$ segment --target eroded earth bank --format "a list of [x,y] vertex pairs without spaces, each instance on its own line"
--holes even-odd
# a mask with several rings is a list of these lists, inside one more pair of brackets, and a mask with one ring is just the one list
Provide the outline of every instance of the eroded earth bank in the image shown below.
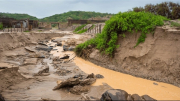
[[[109,99],[116,100],[120,98],[124,100],[180,100],[180,90],[178,81],[177,76],[179,72],[175,65],[178,65],[178,48],[174,49],[172,45],[175,44],[177,48],[179,40],[177,32],[171,35],[167,33],[163,34],[155,34],[146,39],[146,42],[134,49],[132,48],[134,45],[133,41],[137,41],[138,34],[130,35],[118,42],[122,46],[121,49],[117,49],[117,54],[113,60],[99,54],[99,50],[91,49],[89,56],[88,61],[76,56],[73,50],[75,46],[91,38],[93,35],[85,34],[74,34],[70,31],[60,31],[53,33],[49,32],[45,33],[0,33],[0,38],[0,98],[6,100],[78,100],[100,100]],[[165,83],[155,81],[147,80],[151,76],[155,80],[167,82]],[[147,79],[138,78],[128,74],[139,76]],[[156,29],[156,32],[165,31],[162,29]],[[163,51],[167,50],[163,55],[158,51]],[[128,73],[124,74],[116,71]],[[173,61],[170,61],[171,57]],[[109,70],[113,69],[117,71]],[[177,80],[172,82],[171,80]],[[173,85],[166,83],[172,83]],[[96,64],[101,66],[94,65]]]

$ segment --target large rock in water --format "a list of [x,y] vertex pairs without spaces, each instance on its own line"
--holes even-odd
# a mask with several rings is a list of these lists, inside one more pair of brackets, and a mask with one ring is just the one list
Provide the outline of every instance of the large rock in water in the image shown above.
[[138,94],[135,94],[131,95],[126,92],[126,91],[119,89],[110,89],[112,90],[107,90],[106,92],[102,94],[102,96],[100,100],[103,101],[107,101],[105,100],[112,101],[145,101],[143,100],[148,101],[156,101],[156,100],[147,95],[144,95],[140,97]]
[[55,87],[54,88],[53,90],[56,90],[67,87],[73,87],[77,85],[84,86],[93,84],[96,80],[96,78],[90,78],[93,77],[91,73],[90,75],[85,78],[81,78],[77,77],[77,78],[72,77],[64,81],[63,81]]

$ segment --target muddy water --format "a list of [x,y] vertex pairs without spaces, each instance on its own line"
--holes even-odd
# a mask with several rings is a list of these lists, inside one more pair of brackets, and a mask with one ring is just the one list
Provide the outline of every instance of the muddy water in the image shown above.
[[[121,89],[126,91],[130,94],[134,94],[145,95],[145,94],[149,95],[154,98],[158,100],[180,100],[180,88],[177,87],[169,84],[153,81],[135,77],[130,75],[129,75],[114,71],[101,67],[89,62],[77,57],[76,57],[74,61],[79,68],[83,71],[88,74],[92,73],[97,74],[102,74],[104,77],[104,79],[99,79],[92,85],[94,86],[98,86],[103,84],[101,83],[106,83],[110,86],[115,89]],[[51,55],[52,53],[55,57],[56,56],[62,57],[63,54],[66,54],[66,52],[61,51],[63,50],[62,47],[57,47],[59,46],[53,48],[58,50],[56,51],[51,51]],[[70,56],[74,53],[73,52],[69,52]],[[68,39],[68,37],[66,37],[65,40]]]
[[[106,83],[112,87],[112,88],[125,90],[126,91],[130,94],[134,94],[135,93],[140,95],[144,95],[145,94],[149,95],[154,98],[158,100],[180,100],[180,88],[177,87],[169,84],[163,83],[158,82],[144,79],[131,76],[132,75],[129,75],[114,71],[101,67],[89,62],[77,57],[76,56],[75,61],[76,65],[79,66],[80,69],[86,73],[102,74],[104,77],[104,79],[98,79],[93,85],[95,86],[102,85],[102,83]],[[158,85],[153,84],[153,83],[157,83]]]

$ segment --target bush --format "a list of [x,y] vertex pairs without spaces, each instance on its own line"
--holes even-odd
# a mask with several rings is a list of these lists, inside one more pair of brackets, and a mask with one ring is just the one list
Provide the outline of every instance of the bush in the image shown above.
[[[141,31],[141,34],[136,44],[136,46],[140,43],[145,41],[146,35],[146,33],[153,32],[155,28],[155,26],[161,26],[164,24],[163,20],[168,20],[167,18],[159,15],[155,15],[151,13],[145,12],[125,12],[123,13],[119,12],[119,13],[112,17],[107,22],[106,20],[105,25],[101,34],[97,34],[95,38],[87,41],[86,42],[81,44],[76,47],[75,52],[80,55],[81,55],[83,49],[87,48],[88,45],[92,45],[104,53],[108,54],[112,56],[116,48],[119,47],[116,43],[118,39],[118,34],[122,34],[127,31],[132,32],[132,30]],[[125,36],[124,34],[123,36]]]
[[2,30],[3,29],[3,25],[0,21],[0,29]]

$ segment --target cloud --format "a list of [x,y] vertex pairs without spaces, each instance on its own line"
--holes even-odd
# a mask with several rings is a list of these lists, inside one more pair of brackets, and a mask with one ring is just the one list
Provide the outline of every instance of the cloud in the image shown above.
[[[165,1],[163,0],[0,0],[0,12],[19,13],[24,13],[41,18],[54,15],[54,14],[58,14],[70,11],[78,11],[76,10],[85,11],[92,11],[106,13],[117,13],[121,11],[121,12],[128,11],[128,10],[133,8],[134,7],[144,6],[147,4],[152,3],[150,4],[155,4],[160,3]],[[180,1],[178,0],[166,0],[167,2],[170,1],[177,3],[179,3]]]

